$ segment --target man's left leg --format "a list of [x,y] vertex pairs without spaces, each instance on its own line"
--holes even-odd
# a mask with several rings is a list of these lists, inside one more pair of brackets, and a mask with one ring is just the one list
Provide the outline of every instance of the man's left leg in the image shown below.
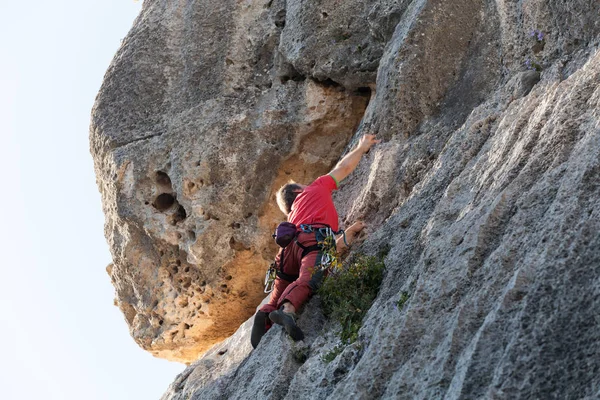
[[271,291],[269,302],[263,305],[255,315],[255,316],[251,333],[251,343],[254,349],[257,347],[262,337],[270,329],[272,322],[269,318],[269,314],[277,309],[278,301],[285,290],[291,283],[278,277],[276,277],[274,285],[272,293]]
[[269,313],[270,320],[284,327],[287,333],[295,340],[302,340],[304,335],[300,328],[296,325],[296,316],[295,312],[311,297],[314,291],[318,289],[323,279],[323,275],[324,271],[319,268],[322,255],[321,251],[314,251],[305,256],[302,260],[298,279],[288,286],[281,296],[277,306],[279,310]]

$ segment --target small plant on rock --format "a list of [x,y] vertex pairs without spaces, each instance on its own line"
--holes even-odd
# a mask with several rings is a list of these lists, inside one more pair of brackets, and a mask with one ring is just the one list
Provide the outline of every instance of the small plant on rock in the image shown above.
[[402,293],[401,291],[400,297],[396,304],[398,310],[402,310],[404,306],[408,300],[410,296],[408,292],[407,291],[403,291]]
[[530,37],[534,38],[538,43],[542,43],[544,41],[545,35],[542,31],[535,29],[530,32]]
[[325,356],[324,359],[332,360],[342,351],[343,347],[356,341],[362,324],[363,317],[371,306],[379,290],[383,277],[385,266],[381,258],[360,255],[354,257],[342,268],[327,277],[319,291],[324,310],[326,316],[340,323],[341,327],[340,338],[342,343]]
[[531,49],[534,55],[530,57],[525,61],[525,65],[528,70],[534,70],[540,72],[543,68],[540,62],[535,55],[542,51],[545,45],[545,33],[537,29],[533,29],[529,34],[529,36],[534,42]]
[[322,361],[326,363],[329,363],[335,359],[342,352],[346,345],[342,344],[337,344],[333,349],[321,357]]
[[543,70],[543,67],[532,59],[528,59],[525,61],[525,65],[528,70],[534,70],[539,72]]

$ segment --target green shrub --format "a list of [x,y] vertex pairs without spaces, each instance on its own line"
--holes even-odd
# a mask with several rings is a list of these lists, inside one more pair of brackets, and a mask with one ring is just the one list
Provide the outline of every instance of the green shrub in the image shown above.
[[[343,345],[347,345],[356,341],[358,337],[358,332],[362,324],[363,317],[371,306],[379,290],[382,280],[385,267],[381,258],[364,256],[355,256],[345,267],[335,271],[326,278],[318,292],[321,298],[325,315],[340,323],[342,329],[340,335]],[[337,356],[341,350],[337,346],[328,358]]]

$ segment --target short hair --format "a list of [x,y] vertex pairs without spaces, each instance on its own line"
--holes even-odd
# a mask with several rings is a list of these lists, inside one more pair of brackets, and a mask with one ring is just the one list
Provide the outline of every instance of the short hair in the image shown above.
[[298,184],[293,181],[291,181],[284,185],[277,191],[276,196],[277,203],[282,212],[287,216],[288,216],[291,211],[292,205],[298,194],[302,191],[302,187]]

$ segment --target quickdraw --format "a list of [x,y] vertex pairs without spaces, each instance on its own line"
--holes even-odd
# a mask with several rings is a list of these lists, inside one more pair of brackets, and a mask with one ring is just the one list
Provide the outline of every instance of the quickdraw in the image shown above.
[[348,247],[344,230],[334,231],[331,227],[327,226],[319,228],[315,228],[309,225],[300,225],[301,230],[306,233],[310,233],[314,232],[317,235],[318,245],[321,251],[320,270],[331,270],[339,267],[339,263],[336,251],[336,235],[342,234],[344,242]]
[[273,264],[271,264],[271,265],[267,271],[265,277],[265,282],[264,280],[265,286],[264,293],[269,293],[273,291],[276,277],[276,273],[277,271]]
[[324,239],[321,241],[319,243],[322,249],[322,253],[320,265],[320,270],[330,270],[337,267],[336,244],[336,239],[333,230],[330,228],[321,228],[326,230],[326,232],[321,232],[321,234],[326,233]]

